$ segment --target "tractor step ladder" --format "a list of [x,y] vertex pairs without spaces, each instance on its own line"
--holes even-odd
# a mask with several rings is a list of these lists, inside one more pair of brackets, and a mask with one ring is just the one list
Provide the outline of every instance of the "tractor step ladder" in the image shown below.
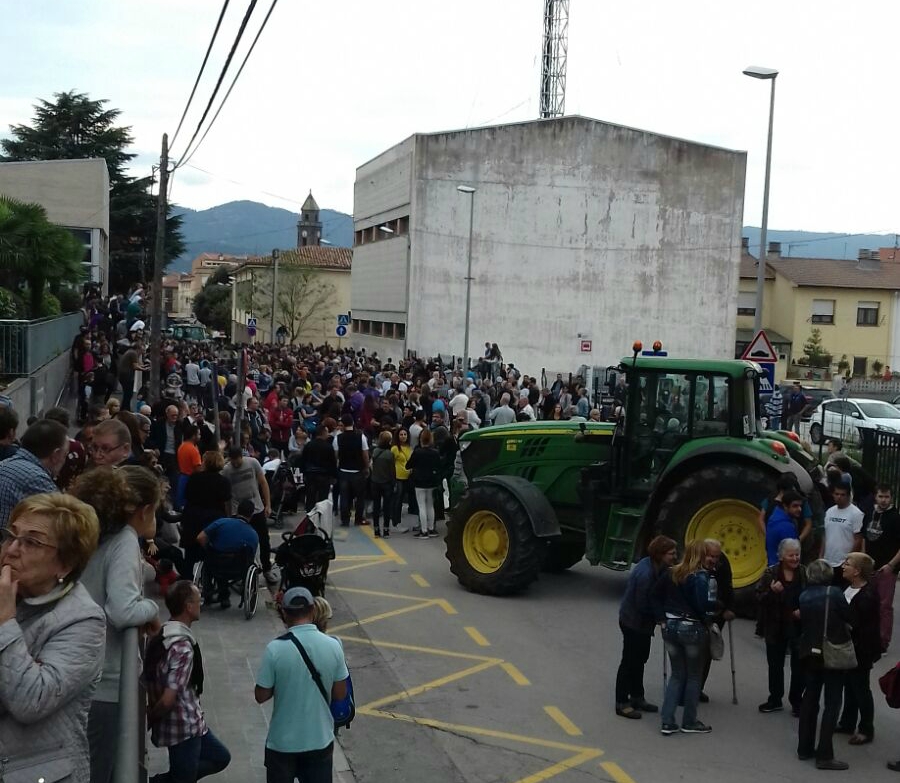
[[642,508],[628,507],[613,503],[610,508],[609,520],[599,562],[613,570],[627,570],[631,567],[634,550],[635,541],[640,530],[643,518],[643,512]]

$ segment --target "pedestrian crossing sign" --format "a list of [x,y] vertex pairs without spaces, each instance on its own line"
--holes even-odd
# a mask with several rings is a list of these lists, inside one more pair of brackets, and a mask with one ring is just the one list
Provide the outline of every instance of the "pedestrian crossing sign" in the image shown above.
[[349,314],[337,314],[337,320],[338,326],[350,326],[350,318]]

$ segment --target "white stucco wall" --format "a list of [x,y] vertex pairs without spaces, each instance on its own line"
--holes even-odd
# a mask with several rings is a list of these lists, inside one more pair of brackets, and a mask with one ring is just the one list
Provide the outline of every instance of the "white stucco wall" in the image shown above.
[[[673,355],[732,358],[746,154],[696,144],[576,117],[417,137],[413,201],[415,205],[410,290],[409,347],[421,354],[462,354],[470,197],[455,190],[459,183],[477,187],[475,196],[470,355],[478,356],[485,341],[498,342],[505,357],[528,373],[616,363],[638,338],[648,345],[659,338]],[[592,354],[581,353],[579,334],[593,340]]]

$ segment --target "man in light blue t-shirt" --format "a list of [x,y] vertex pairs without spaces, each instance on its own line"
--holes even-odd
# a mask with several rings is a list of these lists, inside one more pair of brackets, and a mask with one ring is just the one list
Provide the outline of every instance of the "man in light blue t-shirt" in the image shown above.
[[[334,722],[329,705],[319,690],[296,645],[287,639],[275,639],[267,645],[257,676],[255,699],[261,704],[274,697],[274,705],[265,747],[265,764],[267,771],[267,783],[292,783],[296,777],[305,783],[331,783]],[[295,587],[285,591],[282,606],[288,630],[303,647],[320,675],[325,691],[335,700],[345,699],[347,692],[348,671],[342,647],[338,640],[320,632],[312,621],[314,602],[312,594],[305,588]]]

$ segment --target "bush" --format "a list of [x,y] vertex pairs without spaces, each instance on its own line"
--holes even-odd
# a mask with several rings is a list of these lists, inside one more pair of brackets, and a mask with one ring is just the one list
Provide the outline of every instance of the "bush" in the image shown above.
[[82,305],[82,296],[79,290],[69,288],[60,288],[57,295],[62,313],[68,313],[78,311]]
[[45,290],[42,297],[41,308],[41,312],[32,317],[39,318],[61,315],[62,311],[60,301],[55,295]]
[[20,317],[21,309],[20,310],[21,303],[18,297],[11,291],[5,288],[0,288],[0,318],[7,319],[15,319]]

